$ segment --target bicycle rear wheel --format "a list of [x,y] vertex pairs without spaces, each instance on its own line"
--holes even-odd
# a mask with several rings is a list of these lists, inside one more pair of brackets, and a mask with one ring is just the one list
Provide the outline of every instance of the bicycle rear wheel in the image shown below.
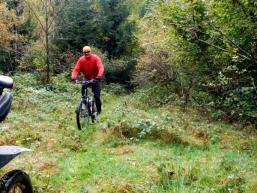
[[20,170],[14,170],[5,174],[2,178],[0,182],[0,192],[3,193],[33,193],[33,191],[30,179],[28,175],[24,172]]
[[76,116],[77,126],[79,130],[82,130],[88,128],[89,124],[90,116],[90,111],[89,113],[88,108],[86,104],[82,101],[81,101],[78,107],[76,112]]

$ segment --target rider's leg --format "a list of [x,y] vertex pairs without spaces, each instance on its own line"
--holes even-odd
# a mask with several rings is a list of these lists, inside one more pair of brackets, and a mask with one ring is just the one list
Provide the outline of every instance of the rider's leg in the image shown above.
[[83,97],[85,93],[85,85],[82,85],[81,89],[81,93]]
[[92,87],[92,90],[94,94],[95,103],[96,105],[97,113],[100,114],[101,112],[101,105],[100,92],[101,94],[100,82],[96,82]]

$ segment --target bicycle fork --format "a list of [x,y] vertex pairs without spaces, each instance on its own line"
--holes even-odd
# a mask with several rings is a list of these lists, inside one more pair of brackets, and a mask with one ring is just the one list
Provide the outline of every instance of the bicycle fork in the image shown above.
[[94,123],[95,115],[93,114],[94,112],[92,108],[93,108],[93,104],[92,100],[89,100],[89,98],[85,98],[87,99],[83,99],[82,102],[84,104],[84,108],[87,108],[87,111],[84,112],[89,114],[88,115],[86,114],[85,116],[90,116],[92,120],[93,124]]

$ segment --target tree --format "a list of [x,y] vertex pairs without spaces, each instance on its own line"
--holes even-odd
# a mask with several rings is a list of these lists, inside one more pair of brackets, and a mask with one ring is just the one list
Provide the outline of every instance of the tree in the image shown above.
[[127,5],[121,0],[108,0],[104,1],[99,1],[100,7],[100,12],[99,21],[101,33],[101,47],[104,53],[105,51],[109,58],[118,57],[125,55],[133,55],[133,51],[137,46],[137,40],[134,34],[136,29],[136,25],[135,21],[128,19],[130,12]]
[[232,119],[242,118],[253,121],[257,121],[257,110],[256,105],[257,93],[256,86],[257,80],[256,76],[257,70],[256,66],[257,62],[256,58],[257,54],[256,43],[257,25],[257,4],[252,1],[245,1],[241,0],[231,1],[209,1],[195,0],[193,1],[182,1],[178,3],[174,1],[170,1],[162,4],[162,13],[165,24],[170,29],[170,37],[175,35],[176,39],[170,39],[170,43],[174,45],[179,45],[178,61],[181,65],[181,70],[180,75],[191,85],[195,93],[206,93],[210,97],[206,98],[191,96],[210,104],[218,111],[217,115],[230,117]]
[[[214,116],[218,118],[225,117],[231,120],[235,120],[242,119],[257,123],[257,90],[256,86],[257,82],[257,64],[257,41],[256,37],[257,31],[257,2],[249,0],[222,1],[204,0],[183,0],[179,1],[173,0],[168,0],[158,4],[149,10],[141,21],[146,29],[143,35],[139,36],[144,45],[145,51],[139,61],[139,81],[149,80],[153,85],[160,84],[164,86],[183,97],[185,101],[195,103],[213,110]],[[161,39],[158,38],[163,32],[165,37]],[[155,37],[150,39],[144,37]]]
[[96,4],[92,1],[88,0],[67,0],[65,6],[58,15],[55,19],[55,32],[54,43],[56,44],[60,52],[71,51],[77,51],[81,52],[81,48],[85,45],[89,44],[90,45],[98,45],[100,40],[99,37],[99,27],[97,21],[98,12],[96,8]]
[[1,29],[0,34],[0,44],[3,49],[3,47],[10,48],[10,41],[14,39],[15,39],[15,35],[11,29],[12,29],[13,24],[18,23],[18,19],[14,11],[9,11],[4,2],[0,2],[0,25]]
[[0,5],[1,13],[0,17],[1,17],[0,21],[1,29],[0,41],[1,45],[1,58],[0,60],[3,65],[1,66],[1,70],[8,71],[15,70],[18,65],[18,61],[22,55],[25,48],[29,43],[29,39],[32,38],[32,35],[34,27],[31,21],[31,17],[24,16],[24,8],[22,5],[20,0],[8,0],[4,1],[1,1]]
[[115,57],[119,57],[123,55],[130,55],[133,53],[133,49],[138,45],[134,33],[136,29],[136,24],[134,20],[129,21],[128,18],[130,14],[127,4],[120,0],[95,1],[85,0],[77,0],[73,1],[69,0],[59,16],[55,18],[55,43],[60,50],[61,51],[73,50],[80,51],[83,46],[87,44],[93,45],[102,49],[102,51],[107,53],[109,59]]
[[45,51],[45,57],[46,73],[46,77],[45,82],[48,83],[50,82],[50,76],[51,70],[50,66],[51,58],[50,60],[51,50],[51,43],[52,45],[51,38],[50,38],[53,32],[54,24],[54,18],[57,17],[57,16],[64,6],[65,2],[65,0],[23,0],[25,4],[28,9],[32,14],[34,16],[34,20],[37,22],[38,26],[38,35],[43,43]]

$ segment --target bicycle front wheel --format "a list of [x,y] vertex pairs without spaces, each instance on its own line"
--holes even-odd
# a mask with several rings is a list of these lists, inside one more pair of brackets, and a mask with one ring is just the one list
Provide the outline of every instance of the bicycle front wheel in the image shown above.
[[78,107],[76,112],[76,116],[77,126],[79,130],[83,130],[87,128],[89,125],[90,115],[90,111],[89,113],[88,108],[86,104],[82,101],[81,101]]
[[95,120],[95,116],[96,108],[94,99],[92,99],[91,105],[90,109],[91,107],[91,114],[92,122],[93,124]]
[[0,192],[3,193],[33,193],[33,191],[30,179],[28,175],[24,172],[20,170],[14,170],[5,174],[2,178],[0,182]]

